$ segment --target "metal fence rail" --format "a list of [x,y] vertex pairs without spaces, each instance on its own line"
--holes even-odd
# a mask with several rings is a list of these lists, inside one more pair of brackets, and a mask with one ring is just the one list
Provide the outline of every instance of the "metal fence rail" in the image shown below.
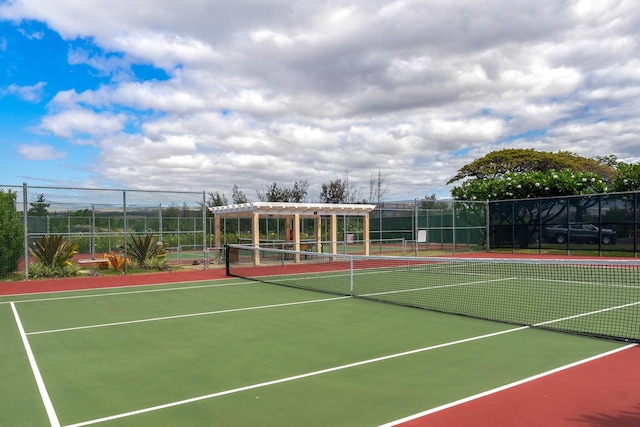
[[[640,192],[486,202],[452,201],[429,201],[387,202],[370,213],[371,253],[397,253],[419,256],[439,252],[502,251],[532,253],[637,256],[640,249]],[[15,195],[15,214],[23,225],[21,260],[15,278],[29,278],[29,245],[44,235],[62,235],[79,244],[79,257],[100,258],[106,253],[123,252],[132,236],[152,235],[170,251],[169,262],[179,264],[203,261],[203,269],[208,266],[209,260],[218,261],[222,250],[212,248],[214,237],[213,219],[208,211],[205,192],[186,192],[34,186],[24,185],[0,185],[0,190]],[[338,239],[346,252],[352,244],[363,240],[362,218],[346,217],[338,218]],[[236,243],[251,235],[251,221],[244,218],[224,218],[222,228],[221,244]],[[265,218],[260,220],[260,239],[266,241],[286,241],[284,219]],[[302,218],[301,223],[301,237],[315,240],[315,221]],[[330,241],[329,218],[322,218],[322,241]]]
[[35,186],[24,184],[20,186],[0,186],[0,190],[15,193],[16,205],[16,214],[20,216],[24,226],[23,244],[24,248],[21,267],[24,278],[29,278],[29,255],[29,245],[44,235],[61,235],[78,244],[79,248],[77,258],[101,258],[103,253],[120,252],[126,257],[126,249],[132,236],[151,235],[170,249],[181,248],[197,252],[199,259],[205,258],[209,244],[206,225],[206,201],[204,192],[181,192],[78,188]]
[[638,256],[640,240],[640,192],[630,192],[537,199],[531,199],[490,202],[489,230],[490,246],[493,250],[532,251],[540,253],[556,253],[594,255]]

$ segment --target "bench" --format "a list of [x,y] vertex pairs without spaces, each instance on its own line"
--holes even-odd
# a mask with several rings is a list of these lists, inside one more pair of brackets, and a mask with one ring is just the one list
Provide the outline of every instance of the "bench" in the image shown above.
[[110,263],[110,260],[105,258],[101,258],[97,259],[81,259],[77,261],[78,265],[82,266],[84,265],[88,265],[98,267],[108,267]]

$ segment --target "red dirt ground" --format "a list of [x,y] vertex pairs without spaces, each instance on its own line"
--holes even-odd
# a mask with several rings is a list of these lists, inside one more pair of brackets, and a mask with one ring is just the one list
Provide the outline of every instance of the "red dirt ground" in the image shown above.
[[614,354],[570,368],[566,370],[450,408],[401,424],[402,427],[443,427],[462,426],[485,427],[519,426],[526,427],[636,427],[640,426],[640,346],[635,346]]
[[43,280],[34,280],[15,282],[0,282],[0,295],[7,295],[76,290],[154,284],[220,279],[225,277],[225,269],[217,269],[177,271],[130,275],[112,276],[81,277]]

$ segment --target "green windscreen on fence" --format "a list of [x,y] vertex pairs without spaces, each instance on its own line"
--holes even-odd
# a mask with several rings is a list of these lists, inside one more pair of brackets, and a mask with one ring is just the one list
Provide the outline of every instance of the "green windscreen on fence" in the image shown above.
[[265,282],[386,302],[516,324],[636,342],[640,342],[640,261],[589,260],[503,259],[372,257],[311,252],[298,252],[238,245],[229,245],[227,263],[228,274]]

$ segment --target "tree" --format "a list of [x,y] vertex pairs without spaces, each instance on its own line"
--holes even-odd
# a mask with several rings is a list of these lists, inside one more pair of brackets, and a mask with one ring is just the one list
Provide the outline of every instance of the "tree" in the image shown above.
[[248,199],[241,190],[239,190],[238,186],[234,184],[232,192],[232,200],[234,204],[240,204],[247,203]]
[[[344,180],[346,191],[346,197],[347,195],[346,203],[358,203],[359,199],[360,189],[352,183],[347,173]],[[382,193],[381,196],[382,198]]]
[[174,203],[172,202],[168,207],[164,208],[164,211],[163,216],[169,218],[171,218],[176,217],[174,218],[180,217],[181,211],[179,207]]
[[[565,213],[569,206],[565,205],[559,207],[558,201],[549,197],[603,193],[608,191],[608,182],[615,174],[615,170],[610,166],[566,152],[552,153],[538,152],[534,150],[502,150],[488,154],[461,168],[456,176],[449,181],[450,183],[463,178],[470,178],[452,189],[451,193],[455,200],[472,201],[490,201],[514,199],[543,198],[539,203],[518,203],[515,210],[494,215],[494,225],[499,225],[513,217],[520,234],[520,246],[526,248],[533,237],[539,231],[540,219],[544,217],[547,222]],[[576,212],[576,220],[580,221],[583,215],[598,200],[583,198],[571,199],[571,203]],[[468,205],[471,210],[474,205]]]
[[379,207],[383,198],[387,191],[387,185],[385,184],[386,176],[382,174],[379,169],[376,177],[372,172],[369,181],[369,200],[371,203],[375,202]]
[[6,192],[0,188],[0,278],[3,278],[16,271],[18,267],[18,263],[22,253],[23,245],[23,224],[16,208],[16,193],[11,191]]
[[348,199],[348,195],[347,184],[341,179],[336,179],[322,185],[322,191],[320,195],[320,201],[324,203],[346,203]]
[[556,171],[552,170],[543,172],[539,171],[516,173],[506,173],[498,178],[475,179],[466,181],[452,189],[451,193],[456,200],[470,200],[475,201],[517,199],[563,196],[603,193],[609,190],[603,178],[593,173],[575,172],[570,170]]
[[617,166],[617,174],[613,182],[613,191],[617,192],[640,191],[640,163],[630,164],[619,162]]
[[191,209],[190,208],[186,201],[184,201],[183,204],[181,212],[181,216],[186,218],[190,216]]
[[432,194],[428,196],[426,195],[420,202],[420,208],[426,210],[438,210],[451,208],[450,207],[449,203],[437,200],[436,194]]
[[224,206],[228,204],[227,199],[224,194],[220,194],[220,193],[216,191],[215,193],[211,192],[208,193],[209,197],[208,201],[207,202],[208,207],[220,206]]
[[306,201],[307,193],[308,193],[309,183],[305,180],[300,181],[295,181],[293,187],[290,192],[290,201],[300,203]]
[[618,161],[617,156],[613,155],[608,155],[606,156],[597,156],[594,158],[599,164],[606,165],[611,167],[616,168],[619,162]]
[[37,198],[36,202],[31,202],[30,204],[31,208],[27,211],[29,216],[41,217],[45,217],[49,215],[48,209],[51,204],[45,203],[45,198],[44,194],[40,194]]
[[277,183],[273,182],[267,189],[257,191],[257,195],[260,201],[275,202],[294,202],[298,203],[306,200],[308,185],[308,181],[304,180],[302,181],[296,181],[291,189],[283,187],[279,187]]
[[448,185],[464,178],[487,179],[499,178],[507,174],[519,174],[525,172],[545,172],[567,170],[595,174],[606,182],[611,182],[616,174],[615,168],[607,163],[610,158],[605,161],[587,158],[568,152],[561,152],[554,153],[537,151],[532,149],[505,149],[492,152],[462,167],[455,176],[448,181]]
[[322,184],[322,188],[320,196],[320,201],[324,203],[366,203],[366,201],[359,201],[359,189],[355,186],[351,184],[348,175],[343,179],[337,179],[333,180],[328,183]]
[[260,201],[273,202],[283,202],[286,197],[286,189],[278,187],[277,183],[273,182],[270,186],[265,189],[263,188],[256,190],[257,196]]

